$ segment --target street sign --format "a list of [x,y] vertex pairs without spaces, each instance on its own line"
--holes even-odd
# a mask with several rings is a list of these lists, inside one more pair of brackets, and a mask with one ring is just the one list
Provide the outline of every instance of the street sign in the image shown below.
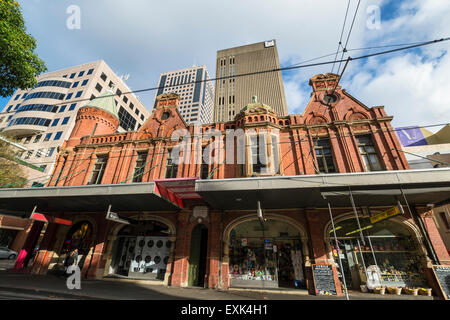
[[260,201],[257,201],[257,215],[261,222],[262,223],[264,223],[264,217],[263,212],[261,208],[261,204]]
[[370,218],[370,222],[373,223],[380,222],[378,221],[384,220],[396,215],[400,214],[400,210],[398,206],[394,206],[394,207],[388,209],[371,217]]
[[107,212],[106,216],[106,220],[110,220],[119,223],[125,224],[129,224],[131,223],[127,220],[119,217],[120,216],[116,213],[111,211],[111,205],[110,205]]

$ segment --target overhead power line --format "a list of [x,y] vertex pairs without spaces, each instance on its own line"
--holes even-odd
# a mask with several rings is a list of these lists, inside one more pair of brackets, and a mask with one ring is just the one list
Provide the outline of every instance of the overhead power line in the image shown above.
[[[282,143],[282,139],[279,140],[278,144],[292,143],[291,137],[297,136],[308,137],[315,139],[317,138],[317,134],[310,134],[304,133],[306,134],[292,134],[288,137],[284,139],[289,140]],[[381,132],[395,132],[405,130],[405,128],[394,128],[391,130],[387,129],[383,129],[379,128],[381,129],[376,129],[370,132],[376,133]],[[438,124],[434,124],[421,126],[410,126],[416,128],[421,128],[440,127],[445,126],[450,124],[450,123],[442,123]],[[356,136],[354,135],[339,135],[341,136],[328,137],[325,139],[336,139]],[[38,162],[40,163],[28,162],[31,164],[36,165],[51,164],[56,161],[48,161],[46,162]],[[133,153],[132,155],[122,156],[115,157],[115,155],[109,158],[121,158],[134,157]],[[89,157],[85,158],[77,159],[76,161],[92,160]],[[190,143],[182,144],[186,146],[189,145],[195,145],[195,141]],[[134,148],[130,150],[134,151],[138,150],[142,150],[142,148]],[[167,152],[163,152],[153,153],[155,154],[164,154]],[[150,147],[147,149],[156,149],[159,147]],[[0,167],[9,165],[0,165]]]
[[[185,83],[184,85],[194,84],[212,81],[225,80],[239,77],[243,77],[275,72],[286,71],[297,69],[326,65],[339,62],[340,63],[345,62],[349,59],[340,59],[342,60],[320,62],[308,64],[296,65],[285,67],[271,69],[227,76],[213,78],[193,81]],[[379,52],[351,58],[351,61],[365,59],[370,57],[392,53],[419,47],[433,44],[450,40],[450,37],[443,38],[424,42],[395,49]],[[161,89],[174,87],[178,87],[180,85],[167,85],[136,90],[120,93],[125,95],[150,91],[155,91]],[[84,102],[94,100],[89,98],[73,100],[68,100],[64,102],[54,104],[50,104],[50,106],[58,106],[73,103]],[[102,97],[100,98],[106,98],[120,95],[114,92],[113,94]],[[353,50],[359,50],[358,48]],[[318,58],[312,59],[317,60]]]
[[[366,47],[359,48],[347,49],[347,52],[356,51],[369,50],[381,48],[397,47],[402,46],[407,46],[427,43],[423,41],[419,42],[406,43],[398,44],[389,44],[376,46]],[[335,55],[337,53],[330,53],[325,55],[314,58],[307,60],[302,61],[285,67],[297,66],[305,63],[321,59],[327,57]],[[338,53],[342,53],[344,51],[340,50],[342,51],[338,51]]]
[[[338,52],[339,54],[339,49],[342,43],[342,39],[346,23],[348,13],[350,2],[350,0],[348,0],[348,2],[347,7],[343,24],[341,32],[340,38],[336,52],[335,57],[335,61],[337,60]],[[334,69],[335,64],[336,63],[333,63],[331,71],[332,74]]]
[[[358,0],[357,8],[356,9],[353,18],[351,26],[347,37],[345,45],[343,48],[342,57],[341,55],[341,60],[342,60],[345,53],[346,51],[347,53],[347,47],[352,31],[359,7],[360,3],[360,0]],[[342,61],[339,64],[337,72],[338,74],[340,70],[340,68]]]

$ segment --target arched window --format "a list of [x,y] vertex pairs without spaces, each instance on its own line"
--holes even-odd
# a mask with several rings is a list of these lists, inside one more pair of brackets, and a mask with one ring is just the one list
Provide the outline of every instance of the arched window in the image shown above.
[[91,244],[92,227],[90,222],[86,221],[81,221],[76,224],[71,228],[67,234],[66,238],[63,245],[62,253],[66,253],[78,249],[80,254],[87,254],[88,251]]

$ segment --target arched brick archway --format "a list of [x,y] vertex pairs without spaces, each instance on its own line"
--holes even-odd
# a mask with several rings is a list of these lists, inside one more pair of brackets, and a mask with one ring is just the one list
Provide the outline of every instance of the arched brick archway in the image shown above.
[[[229,263],[229,247],[231,232],[234,228],[243,223],[254,221],[258,219],[254,214],[249,214],[235,219],[228,224],[225,228],[223,232],[223,238],[222,236],[223,246],[222,271],[221,287],[225,287],[228,288],[230,282],[228,273]],[[295,228],[300,234],[300,238],[302,246],[303,257],[305,269],[311,266],[311,263],[309,253],[309,239],[308,234],[306,230],[302,224],[296,220],[290,217],[284,215],[272,213],[265,213],[264,217],[268,220],[273,220],[285,223]]]
[[[399,272],[412,272],[417,274],[417,278],[398,281],[406,281],[402,286],[409,285],[407,281],[426,282],[426,277],[419,277],[424,274],[422,269],[431,263],[420,231],[411,218],[399,215],[377,223],[364,223],[370,216],[366,210],[359,217],[362,230],[365,241],[361,242],[359,233],[354,234],[359,230],[355,221],[350,220],[356,220],[353,211],[340,214],[333,218],[339,243],[339,247],[342,259],[338,262],[337,253],[334,249],[335,243],[331,220],[326,223],[323,230],[323,236],[329,264],[342,263],[345,278],[349,287],[354,289],[365,283],[365,279],[359,274],[354,272],[355,268],[361,268],[362,272],[370,265],[377,265],[382,273],[393,268]],[[377,214],[383,210],[371,210],[371,214]],[[410,260],[411,253],[416,257]],[[351,230],[357,230],[350,233],[345,233]],[[355,256],[362,257],[355,260]],[[393,281],[385,279],[382,281]]]
[[[173,222],[166,218],[157,215],[149,214],[137,214],[129,217],[136,220],[147,221],[154,221],[159,222],[167,226],[169,231],[168,235],[168,239],[172,244],[170,248],[169,258],[166,269],[167,270],[164,277],[164,284],[168,285],[175,254],[176,228]],[[106,249],[104,254],[104,258],[106,261],[103,276],[106,276],[112,274],[110,269],[112,262],[114,253],[113,251],[115,243],[118,238],[118,233],[124,228],[128,225],[120,224],[115,224],[111,229],[110,235],[108,236]]]

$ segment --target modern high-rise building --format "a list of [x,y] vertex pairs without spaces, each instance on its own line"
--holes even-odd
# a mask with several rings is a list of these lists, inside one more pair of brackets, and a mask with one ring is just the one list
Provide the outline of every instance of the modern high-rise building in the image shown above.
[[184,120],[188,123],[199,123],[204,124],[213,122],[214,96],[214,88],[208,72],[206,66],[194,66],[189,68],[163,73],[160,76],[158,84],[159,88],[155,96],[154,108],[156,108],[157,100],[155,98],[164,93],[176,93],[180,95],[180,103],[178,109]]
[[78,109],[105,91],[113,87],[120,123],[119,132],[132,131],[138,129],[151,114],[133,93],[129,93],[130,89],[120,77],[116,75],[104,61],[98,61],[40,75],[37,79],[37,86],[28,90],[17,90],[0,114],[0,131],[17,139],[19,143],[29,149],[23,153],[21,159],[41,169],[42,182],[36,179],[36,183],[45,182],[45,175],[49,176],[52,171],[58,148],[69,136],[73,128]]
[[[257,95],[258,101],[271,106],[279,116],[284,116],[288,114],[285,95],[282,78],[281,71],[264,73],[246,76],[235,76],[237,75],[270,70],[280,68],[280,64],[275,40],[268,41],[221,50],[217,51],[216,70],[216,78],[220,78],[215,82],[215,96],[214,119],[217,122],[224,122],[233,120],[236,114],[238,114],[242,108],[252,102],[252,97]],[[231,77],[226,79],[219,79],[224,77]]]

